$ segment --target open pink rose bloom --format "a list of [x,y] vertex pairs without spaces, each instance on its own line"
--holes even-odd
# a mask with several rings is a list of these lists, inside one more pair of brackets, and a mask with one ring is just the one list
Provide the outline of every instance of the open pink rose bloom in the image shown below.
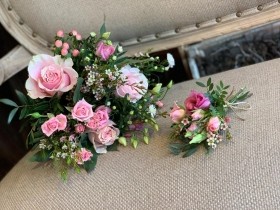
[[26,82],[26,88],[30,97],[34,99],[39,98],[52,97],[57,93],[59,96],[68,91],[72,89],[77,82],[78,74],[72,67],[73,66],[73,62],[71,58],[64,60],[59,56],[52,57],[52,56],[41,54],[33,57],[28,66],[29,77]]

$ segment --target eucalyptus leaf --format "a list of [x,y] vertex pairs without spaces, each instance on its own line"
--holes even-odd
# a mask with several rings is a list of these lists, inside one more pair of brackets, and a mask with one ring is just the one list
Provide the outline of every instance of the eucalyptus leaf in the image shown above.
[[76,102],[79,101],[81,99],[81,95],[80,91],[82,84],[84,80],[83,78],[79,77],[77,83],[74,93],[73,100],[74,103],[78,103]]
[[100,36],[101,36],[106,32],[106,28],[105,23],[103,23],[100,29]]
[[206,85],[201,82],[196,82],[197,85],[201,87],[206,87]]
[[186,151],[184,155],[182,156],[183,158],[188,157],[195,153],[197,150],[197,146],[193,147],[192,147]]
[[10,124],[15,115],[18,110],[18,106],[17,108],[14,108],[10,113],[8,117],[8,124]]
[[9,99],[0,99],[0,102],[10,106],[17,107],[19,106],[13,101]]
[[211,86],[209,85],[212,84],[211,81],[211,77],[209,77],[209,79],[207,81],[207,86]]
[[17,90],[15,90],[15,91],[17,95],[19,100],[20,100],[21,104],[26,105],[24,104],[28,104],[28,100],[26,96],[21,92]]

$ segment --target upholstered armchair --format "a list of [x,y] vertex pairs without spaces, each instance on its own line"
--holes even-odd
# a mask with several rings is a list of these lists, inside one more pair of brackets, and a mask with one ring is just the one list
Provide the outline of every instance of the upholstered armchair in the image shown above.
[[[68,182],[63,183],[54,169],[48,166],[42,167],[29,161],[32,152],[27,154],[0,183],[0,209],[177,209],[279,209],[280,184],[279,173],[280,146],[278,138],[280,134],[278,127],[280,113],[278,109],[280,96],[279,81],[279,69],[280,59],[270,61],[214,75],[212,79],[216,81],[222,80],[236,87],[246,86],[255,95],[248,100],[253,109],[242,114],[246,121],[235,120],[232,124],[233,142],[221,146],[215,153],[206,156],[202,150],[193,156],[187,159],[171,155],[168,149],[170,125],[167,118],[160,121],[161,130],[154,134],[149,146],[140,145],[136,150],[130,148],[121,148],[119,152],[112,152],[101,157],[95,171],[91,173],[72,174]],[[70,31],[75,28],[84,36],[93,31],[97,31],[105,18],[107,27],[112,33],[113,41],[121,45],[131,54],[150,49],[154,52],[187,45],[220,36],[250,29],[268,23],[280,20],[280,3],[276,0],[209,0],[181,1],[177,0],[141,1],[77,1],[73,0],[45,1],[1,0],[0,5],[0,22],[6,29],[20,44],[0,60],[0,84],[26,67],[32,56],[41,53],[51,54],[50,48],[53,41],[53,35],[58,30]],[[165,102],[167,107],[172,106],[173,101],[178,100],[183,101],[188,91],[197,87],[194,80],[175,85]],[[199,80],[205,81],[206,77]]]

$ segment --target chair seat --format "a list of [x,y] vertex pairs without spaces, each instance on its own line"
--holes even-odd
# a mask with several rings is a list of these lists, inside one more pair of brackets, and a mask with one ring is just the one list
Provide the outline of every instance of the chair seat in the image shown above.
[[[212,154],[206,155],[202,147],[196,154],[188,158],[183,158],[171,155],[168,147],[171,122],[167,119],[160,119],[160,132],[154,133],[149,145],[142,144],[135,150],[130,147],[120,148],[118,152],[109,152],[98,159],[97,167],[90,175],[83,171],[79,174],[71,173],[68,181],[64,183],[60,180],[57,172],[49,166],[42,167],[28,161],[32,153],[27,154],[0,183],[0,209],[118,209],[234,209],[278,209],[280,204],[280,181],[279,177],[280,165],[279,123],[280,119],[280,93],[279,86],[280,76],[279,72],[280,59],[229,71],[212,76],[212,80],[216,81],[223,80],[225,84],[230,84],[237,89],[246,86],[254,95],[246,101],[252,105],[252,110],[239,113],[247,121],[240,121],[232,115],[231,133],[234,139],[228,143],[222,142]],[[175,85],[164,102],[167,108],[171,106],[175,99],[181,104],[191,89],[201,90],[192,80]],[[203,78],[199,80],[205,82],[207,78]]]

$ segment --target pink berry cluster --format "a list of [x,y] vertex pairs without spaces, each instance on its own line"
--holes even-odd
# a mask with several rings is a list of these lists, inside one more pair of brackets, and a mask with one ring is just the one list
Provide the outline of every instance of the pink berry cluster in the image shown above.
[[80,53],[78,49],[74,48],[75,49],[70,49],[70,45],[69,41],[76,42],[78,42],[82,40],[82,36],[75,30],[72,30],[72,32],[70,34],[72,38],[72,40],[68,40],[64,39],[64,31],[60,30],[58,30],[56,36],[56,40],[54,44],[56,48],[60,49],[60,54],[63,56],[67,56],[69,52],[71,53],[73,57],[77,57],[79,54]]

